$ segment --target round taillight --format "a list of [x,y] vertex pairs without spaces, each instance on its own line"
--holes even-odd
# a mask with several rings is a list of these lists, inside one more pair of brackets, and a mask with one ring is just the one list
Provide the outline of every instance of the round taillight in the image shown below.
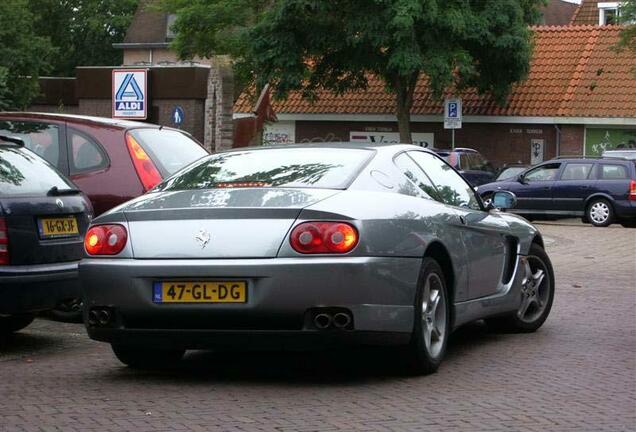
[[86,234],[84,241],[85,250],[90,255],[115,255],[121,252],[125,246],[127,241],[127,232],[123,225],[114,224],[112,225],[99,225],[91,227]]
[[290,243],[293,249],[300,253],[307,254],[316,254],[347,253],[354,249],[358,242],[358,232],[355,227],[347,223],[339,222],[306,222],[299,225],[292,230],[290,237]]

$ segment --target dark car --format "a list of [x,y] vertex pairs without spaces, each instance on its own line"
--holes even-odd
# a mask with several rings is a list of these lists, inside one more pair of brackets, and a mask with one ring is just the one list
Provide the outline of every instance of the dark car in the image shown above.
[[95,117],[55,114],[14,112],[10,113],[0,113],[0,134],[20,137],[25,143],[26,147],[45,159],[73,181],[89,198],[97,215],[115,206],[142,194],[176,171],[207,154],[206,150],[188,134],[182,131],[151,124]]
[[0,137],[0,294],[0,334],[16,331],[27,326],[38,312],[51,309],[66,298],[79,298],[78,262],[83,257],[83,237],[92,216],[91,202],[76,187],[47,162],[23,146],[21,140],[10,137]]
[[528,169],[529,165],[523,164],[508,164],[502,167],[497,176],[496,181],[500,181],[515,178],[524,171]]
[[476,186],[495,181],[495,171],[492,165],[476,150],[465,148],[456,148],[452,150],[432,149],[444,159],[464,177],[471,185]]
[[487,203],[495,191],[507,190],[516,194],[518,202],[514,212],[533,217],[543,216],[556,217],[582,216],[583,220],[597,226],[607,226],[614,222],[618,222],[626,226],[632,226],[636,221],[636,162],[617,158],[611,159],[573,158],[569,159],[554,159],[533,167],[523,172],[513,179],[482,185],[477,190]]

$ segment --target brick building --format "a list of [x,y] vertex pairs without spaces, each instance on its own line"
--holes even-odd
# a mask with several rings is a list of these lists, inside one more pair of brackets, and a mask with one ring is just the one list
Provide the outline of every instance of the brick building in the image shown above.
[[[629,52],[616,52],[611,48],[618,40],[620,26],[542,26],[534,28],[535,47],[529,77],[514,87],[505,105],[499,106],[489,98],[470,91],[463,94],[463,128],[456,131],[456,146],[475,148],[497,164],[521,161],[527,163],[531,161],[531,149],[542,148],[542,155],[534,160],[546,159],[559,155],[597,155],[605,148],[632,145],[636,137],[636,56]],[[279,121],[267,126],[263,137],[266,142],[296,142],[361,140],[390,141],[398,139],[393,95],[386,93],[383,82],[371,76],[368,90],[338,96],[324,90],[315,104],[302,99],[299,93],[292,93],[286,100],[272,102]],[[443,102],[433,98],[424,76],[416,89],[412,111],[412,129],[414,142],[440,148],[450,148],[451,132],[443,129]],[[234,106],[236,118],[249,113],[251,104],[248,96],[243,93]]]
[[580,4],[577,8],[572,18],[571,23],[573,25],[613,25],[618,23],[619,7],[621,3],[620,1],[609,1],[587,0],[582,0]]

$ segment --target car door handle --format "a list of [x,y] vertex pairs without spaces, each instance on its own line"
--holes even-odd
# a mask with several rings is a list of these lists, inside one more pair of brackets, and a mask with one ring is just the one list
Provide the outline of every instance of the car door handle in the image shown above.
[[465,217],[463,216],[459,216],[459,218],[460,222],[464,225],[466,225],[467,221]]

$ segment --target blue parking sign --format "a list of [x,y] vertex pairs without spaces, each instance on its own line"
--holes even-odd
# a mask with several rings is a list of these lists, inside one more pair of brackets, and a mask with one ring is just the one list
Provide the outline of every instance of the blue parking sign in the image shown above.
[[448,117],[453,118],[457,118],[458,116],[457,102],[452,102],[450,104],[449,102],[448,113]]
[[462,127],[462,102],[460,98],[450,98],[445,100],[444,117],[444,129],[458,129]]

